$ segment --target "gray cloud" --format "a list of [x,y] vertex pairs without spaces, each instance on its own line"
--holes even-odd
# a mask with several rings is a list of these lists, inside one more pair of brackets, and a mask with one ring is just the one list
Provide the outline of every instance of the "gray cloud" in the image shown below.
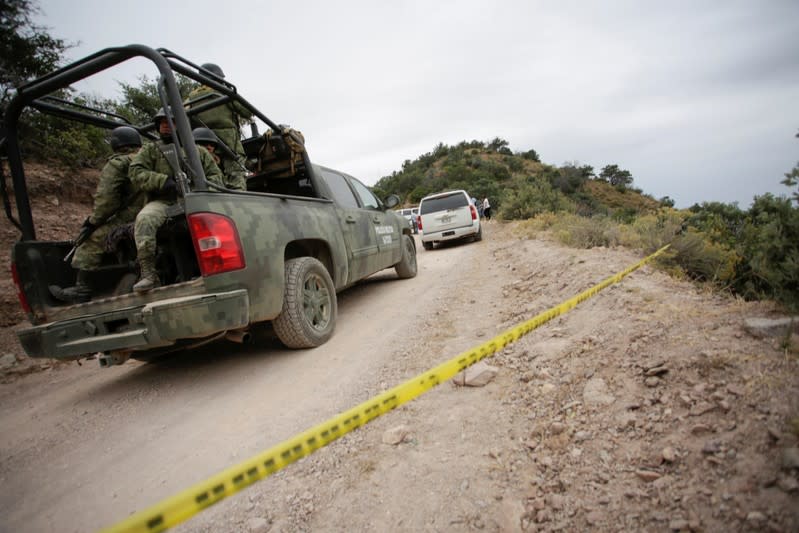
[[[213,2],[197,0],[187,7],[147,0],[133,4],[84,1],[42,0],[43,22],[58,36],[82,42],[74,57],[108,46],[136,42],[166,47],[194,60],[219,62],[244,95],[275,121],[290,123],[304,132],[312,159],[345,170],[371,184],[441,142],[453,144],[463,140],[505,138],[514,150],[536,149],[549,164],[577,160],[598,168],[614,162],[634,173],[635,185],[656,197],[672,196],[680,207],[703,201],[737,201],[745,208],[755,194],[790,192],[778,182],[799,158],[797,133],[799,4],[791,0],[754,3],[748,1],[596,2],[460,1],[431,2]],[[115,87],[112,77],[105,88]]]

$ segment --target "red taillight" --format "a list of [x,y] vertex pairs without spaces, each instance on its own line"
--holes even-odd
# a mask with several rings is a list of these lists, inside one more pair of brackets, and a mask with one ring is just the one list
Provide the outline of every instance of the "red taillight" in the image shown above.
[[17,290],[18,298],[23,309],[27,313],[31,313],[31,308],[23,291],[21,285],[17,268],[15,264],[11,264],[11,268],[12,278]]
[[470,206],[471,216],[472,220],[476,220],[478,217],[478,213],[476,208],[474,204],[470,204]]
[[417,226],[418,230],[422,230],[422,219],[421,215],[417,215]]
[[246,268],[241,244],[235,224],[232,219],[222,215],[210,213],[197,213],[188,215],[189,225],[202,276],[207,276]]

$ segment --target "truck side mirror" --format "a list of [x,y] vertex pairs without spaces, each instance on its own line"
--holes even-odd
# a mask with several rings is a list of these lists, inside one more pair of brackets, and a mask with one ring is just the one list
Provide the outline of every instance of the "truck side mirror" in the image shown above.
[[393,194],[391,194],[385,199],[384,203],[387,208],[391,209],[395,207],[400,204],[400,199],[397,195]]

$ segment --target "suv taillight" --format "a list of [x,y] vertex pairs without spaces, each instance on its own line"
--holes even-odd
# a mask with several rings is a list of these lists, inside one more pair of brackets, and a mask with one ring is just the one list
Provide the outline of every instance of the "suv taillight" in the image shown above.
[[246,267],[242,248],[237,229],[232,219],[222,215],[210,213],[194,213],[187,216],[201,273],[206,276],[242,269]]
[[12,263],[11,268],[12,278],[17,290],[17,295],[21,305],[23,309],[26,313],[31,313],[31,308],[23,291],[20,281],[19,276],[16,265]]
[[471,216],[472,220],[476,220],[478,217],[478,213],[476,208],[475,205],[470,203],[469,205],[470,205]]
[[418,230],[422,230],[422,219],[421,215],[417,215],[417,228]]

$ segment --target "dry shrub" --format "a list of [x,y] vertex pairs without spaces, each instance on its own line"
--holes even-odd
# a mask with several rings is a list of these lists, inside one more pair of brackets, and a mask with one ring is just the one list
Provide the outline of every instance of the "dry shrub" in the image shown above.
[[575,215],[567,215],[560,218],[557,223],[553,225],[552,230],[558,240],[562,243],[577,248],[610,247],[618,245],[621,241],[621,225],[603,216],[597,216],[588,218]]
[[713,282],[723,286],[728,286],[735,278],[736,265],[741,260],[736,252],[716,243],[711,242],[706,235],[689,228],[689,230],[678,236],[672,241],[667,261],[675,263],[694,279]]
[[650,253],[673,241],[682,230],[685,215],[673,209],[662,209],[656,214],[651,214],[638,217],[627,229],[624,234],[626,239],[622,243],[627,246],[642,250],[646,253]]
[[521,222],[518,227],[520,235],[527,238],[534,238],[542,232],[546,231],[553,227],[563,215],[557,214],[550,212],[546,212]]
[[534,238],[543,232],[549,232],[559,241],[565,245],[577,248],[589,248],[601,246],[610,247],[620,244],[623,240],[622,234],[627,231],[624,226],[611,220],[604,216],[586,217],[562,212],[556,213],[546,212],[520,223],[519,230],[521,234],[529,238]]

